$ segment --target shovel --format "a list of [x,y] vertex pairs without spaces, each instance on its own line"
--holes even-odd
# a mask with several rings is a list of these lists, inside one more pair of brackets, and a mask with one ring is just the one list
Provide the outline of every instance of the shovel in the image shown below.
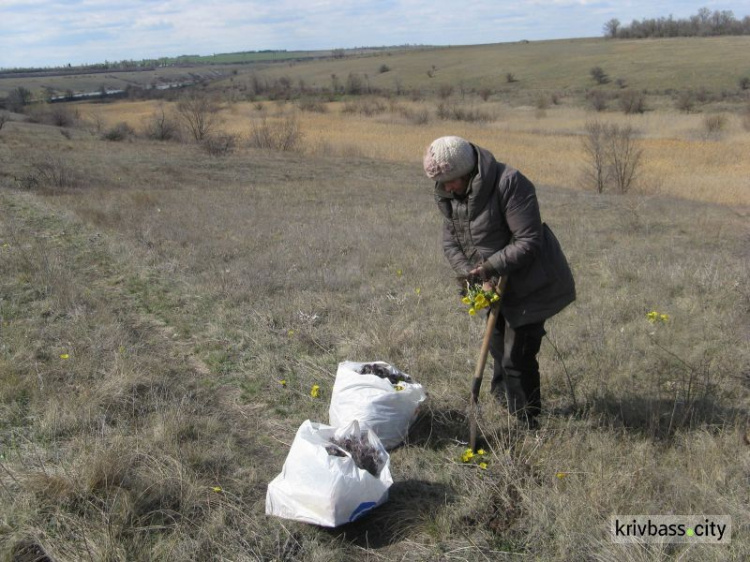
[[477,424],[477,420],[479,413],[479,406],[478,401],[484,370],[486,363],[491,339],[498,319],[500,306],[507,281],[507,276],[501,276],[495,289],[500,299],[491,304],[487,320],[483,339],[478,360],[472,381],[470,405],[469,410],[469,444],[472,452],[476,454]]

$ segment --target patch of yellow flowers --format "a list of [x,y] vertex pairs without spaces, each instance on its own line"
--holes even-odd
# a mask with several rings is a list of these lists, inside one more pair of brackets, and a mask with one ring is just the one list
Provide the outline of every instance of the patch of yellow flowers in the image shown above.
[[479,311],[498,301],[501,297],[493,290],[485,290],[481,284],[470,284],[467,280],[466,287],[466,295],[462,298],[462,302],[469,307],[468,312],[469,315],[474,316]]
[[475,454],[471,448],[467,448],[461,456],[461,461],[464,463],[471,463],[476,464],[480,469],[486,470],[488,466],[486,455],[486,451],[483,449],[479,449]]
[[656,311],[652,311],[647,314],[647,320],[653,324],[658,322],[663,323],[667,323],[669,320],[669,316],[666,314],[660,313]]

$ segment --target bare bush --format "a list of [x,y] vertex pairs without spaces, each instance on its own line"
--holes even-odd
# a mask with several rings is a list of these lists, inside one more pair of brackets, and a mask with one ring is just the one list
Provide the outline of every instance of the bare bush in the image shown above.
[[683,91],[678,94],[675,104],[675,106],[678,110],[683,111],[688,114],[692,112],[695,107],[696,103],[696,97],[695,93],[691,90],[686,90],[688,91]]
[[717,114],[713,115],[708,115],[703,118],[703,138],[707,140],[718,140],[722,136],[726,129],[728,124],[728,119],[726,115],[722,114]]
[[489,99],[493,92],[492,89],[488,88],[481,88],[478,93],[481,99],[486,102]]
[[298,106],[300,110],[305,111],[317,113],[328,113],[328,108],[323,101],[319,99],[310,97],[305,97],[298,102]]
[[444,120],[449,120],[471,122],[491,122],[495,120],[494,116],[488,113],[475,108],[468,108],[455,104],[440,102],[437,107],[437,117]]
[[745,109],[742,116],[742,121],[743,127],[746,131],[750,131],[750,104],[748,104]]
[[622,194],[626,193],[631,189],[638,177],[640,170],[642,158],[642,150],[636,145],[634,129],[630,126],[621,126],[614,124],[604,124],[597,121],[586,124],[586,134],[583,139],[583,148],[588,160],[584,173],[585,179],[599,194],[610,188],[615,191]]
[[452,85],[448,84],[444,84],[438,87],[437,93],[438,97],[443,100],[449,98],[452,94],[454,89]]
[[249,140],[250,147],[265,149],[284,151],[294,151],[300,149],[303,136],[300,128],[298,119],[294,116],[286,117],[282,122],[271,123],[264,117],[257,123],[252,128]]
[[0,130],[3,130],[2,129],[5,124],[6,123],[10,121],[10,115],[8,112],[4,111],[0,111]]
[[430,121],[430,113],[427,109],[423,109],[413,110],[408,108],[400,107],[397,112],[402,116],[408,121],[412,124],[417,125],[427,125]]
[[746,77],[742,77],[738,80],[738,84],[741,90],[746,90],[750,89],[750,77],[744,76]]
[[588,158],[587,166],[584,170],[584,175],[588,184],[592,186],[599,193],[603,193],[608,181],[608,172],[605,154],[604,125],[597,121],[586,123],[585,130],[587,135],[583,137],[583,146],[584,152]]
[[74,167],[61,157],[48,155],[40,159],[31,161],[30,168],[26,175],[19,179],[21,186],[27,189],[51,193],[57,192],[65,189],[79,187],[81,183],[81,181]]
[[50,124],[60,127],[69,127],[74,126],[79,119],[80,115],[77,109],[72,109],[67,105],[57,103],[59,104],[52,104],[49,110],[47,118],[48,118]]
[[540,94],[535,101],[535,106],[537,110],[545,110],[550,107],[551,101],[549,97],[545,94]]
[[148,119],[145,129],[146,135],[149,139],[164,141],[175,140],[179,140],[179,128],[175,119],[165,111],[164,107],[160,106]]
[[177,112],[184,125],[194,140],[199,142],[209,135],[212,131],[216,124],[218,108],[217,104],[206,93],[195,91],[191,91],[180,99],[177,105]]
[[226,156],[235,152],[237,145],[237,137],[230,134],[223,133],[212,135],[207,137],[201,142],[201,146],[208,155],[214,157],[219,157]]
[[135,134],[135,132],[129,124],[125,122],[120,122],[115,125],[104,132],[101,137],[104,140],[113,141],[117,142],[126,140]]
[[390,71],[392,69],[386,64],[381,64],[381,65],[379,68],[379,73],[385,73]]
[[606,110],[608,105],[608,97],[606,93],[600,90],[592,90],[586,93],[586,97],[589,103],[593,109],[599,112]]
[[645,94],[642,92],[634,90],[627,90],[619,96],[619,104],[622,111],[626,114],[644,113],[646,111]]
[[13,112],[20,113],[24,111],[24,107],[32,102],[32,92],[28,89],[24,87],[17,87],[10,91],[5,100],[6,107]]
[[513,83],[518,81],[514,74],[509,72],[510,73],[506,73],[505,78],[507,83]]
[[387,110],[387,106],[382,101],[375,99],[357,99],[356,101],[346,102],[342,109],[342,113],[349,114],[358,114],[362,116],[371,116],[383,113]]

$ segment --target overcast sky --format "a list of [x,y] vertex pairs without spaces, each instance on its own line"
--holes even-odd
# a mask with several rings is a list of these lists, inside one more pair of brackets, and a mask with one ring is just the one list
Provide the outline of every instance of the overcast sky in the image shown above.
[[713,10],[731,10],[738,19],[750,14],[750,0],[711,1],[673,0],[497,0],[493,1],[429,0],[372,0],[367,2],[344,0],[222,0],[0,0],[0,68],[78,64],[192,54],[209,55],[217,53],[270,49],[305,50],[410,44],[451,45],[599,36],[606,21],[616,17],[624,23],[639,19],[672,15],[681,19],[694,14],[703,6]]

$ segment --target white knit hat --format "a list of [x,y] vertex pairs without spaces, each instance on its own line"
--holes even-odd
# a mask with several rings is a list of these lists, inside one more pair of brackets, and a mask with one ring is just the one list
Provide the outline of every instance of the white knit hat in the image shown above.
[[471,144],[463,138],[455,136],[446,136],[437,139],[429,146],[424,157],[423,164],[425,172],[430,179],[442,183],[456,179],[471,172],[476,164],[476,158],[474,150]]

